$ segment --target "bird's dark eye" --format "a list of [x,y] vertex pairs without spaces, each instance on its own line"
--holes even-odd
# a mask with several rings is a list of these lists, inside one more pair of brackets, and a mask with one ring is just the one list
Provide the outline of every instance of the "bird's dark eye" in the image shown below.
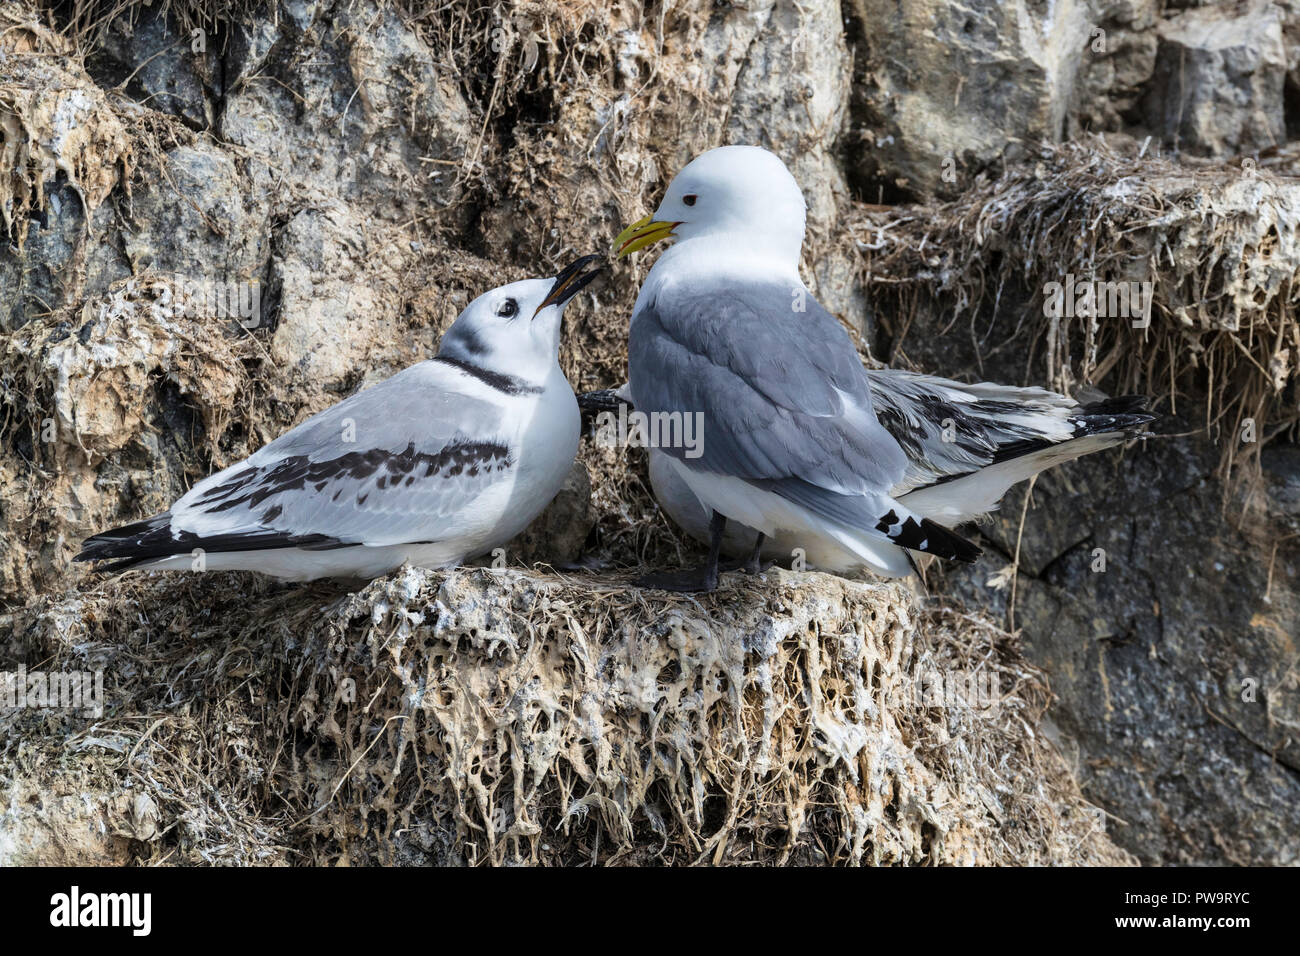
[[686,206],[691,207],[695,205],[698,198],[696,194],[688,194],[683,197],[683,202]]
[[497,308],[497,314],[502,317],[514,317],[518,312],[518,302],[513,298],[508,298]]

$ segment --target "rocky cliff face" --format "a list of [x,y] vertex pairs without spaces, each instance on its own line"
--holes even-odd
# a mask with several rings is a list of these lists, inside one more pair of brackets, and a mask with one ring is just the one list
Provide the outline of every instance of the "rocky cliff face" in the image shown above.
[[[1300,755],[1296,750],[1300,455],[1296,450],[1297,117],[1300,11],[1286,1],[1181,8],[1142,2],[904,4],[830,0],[600,4],[576,0],[485,5],[267,1],[200,6],[9,5],[0,15],[0,202],[7,239],[0,270],[0,666],[108,666],[115,707],[100,720],[5,711],[6,858],[51,859],[226,859],[406,860],[733,859],[748,844],[766,861],[1090,862],[1125,858],[1110,839],[1145,862],[1297,862]],[[972,379],[1151,394],[1170,419],[1159,440],[1052,472],[980,530],[989,554],[970,572],[931,575],[930,596],[780,573],[730,586],[707,610],[622,603],[619,568],[680,559],[688,547],[653,509],[638,454],[587,446],[563,497],[509,553],[510,563],[595,566],[580,583],[535,571],[400,574],[355,592],[275,588],[249,578],[98,580],[68,562],[82,536],[163,509],[192,483],[357,388],[431,354],[441,331],[478,291],[602,248],[693,154],[727,141],[764,144],[790,164],[810,203],[804,275],[823,302],[857,332],[864,358]],[[562,362],[577,389],[622,381],[627,316],[647,261],[621,265],[570,312]],[[912,691],[929,664],[962,674],[982,658],[1022,677],[1008,703],[1045,732],[1033,736],[955,708],[919,709]],[[1044,287],[1070,278],[1149,287],[1145,315],[1046,315]],[[779,820],[756,811],[775,779],[787,786]],[[443,784],[424,782],[423,761],[454,768]],[[396,692],[426,694],[437,703],[408,712]],[[666,761],[632,774],[629,752]],[[219,775],[216,799],[196,782],[205,769]]]

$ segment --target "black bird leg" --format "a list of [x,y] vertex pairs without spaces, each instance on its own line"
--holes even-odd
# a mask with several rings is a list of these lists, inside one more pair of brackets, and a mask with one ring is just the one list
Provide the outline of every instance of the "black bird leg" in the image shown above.
[[598,416],[603,412],[618,413],[621,407],[626,407],[629,413],[634,409],[631,403],[620,399],[615,389],[604,389],[584,393],[576,396],[581,415],[582,427],[584,433],[593,427]]
[[640,588],[687,593],[712,591],[716,586],[719,572],[719,556],[727,518],[715,510],[710,521],[710,548],[707,563],[702,567],[675,572],[651,573],[640,578],[634,583]]
[[764,533],[758,532],[753,548],[748,557],[741,559],[731,559],[719,565],[722,572],[741,570],[747,574],[759,574],[763,569],[761,558],[761,552],[765,537]]

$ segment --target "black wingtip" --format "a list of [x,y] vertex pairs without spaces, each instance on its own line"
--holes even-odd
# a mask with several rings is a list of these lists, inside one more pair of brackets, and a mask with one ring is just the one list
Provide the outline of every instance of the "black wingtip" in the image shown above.
[[876,530],[884,534],[895,544],[904,549],[923,552],[941,558],[966,563],[974,563],[983,550],[960,535],[930,519],[922,517],[919,522],[912,515],[900,520],[896,511],[892,509],[877,522]]
[[1111,432],[1136,433],[1147,426],[1159,421],[1162,416],[1148,411],[1149,399],[1141,394],[1104,399],[1081,406],[1080,413],[1070,418],[1075,426],[1075,438]]
[[139,522],[106,531],[87,539],[73,561],[97,561],[120,558],[116,563],[99,567],[95,571],[112,572],[127,570],[157,559],[190,554],[197,549],[215,554],[219,553],[283,549],[328,550],[357,546],[357,542],[347,541],[321,533],[294,534],[281,530],[264,528],[211,535],[200,535],[185,531],[174,530],[171,525],[171,514],[167,512]]
[[[152,551],[160,542],[170,539],[170,513],[164,513],[147,519],[102,532],[84,540],[80,552],[71,559],[75,562],[104,560],[114,558],[127,558],[131,564],[140,559],[142,551]],[[119,567],[114,565],[103,570],[115,570]]]
[[[969,540],[928,518],[922,518],[921,525],[923,531],[929,536],[930,552],[961,563],[974,564],[983,553],[981,548]],[[934,550],[936,541],[947,554]]]

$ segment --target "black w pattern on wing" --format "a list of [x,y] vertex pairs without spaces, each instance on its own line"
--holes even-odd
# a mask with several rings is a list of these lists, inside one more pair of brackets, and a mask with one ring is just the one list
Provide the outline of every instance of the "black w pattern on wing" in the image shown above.
[[[462,442],[449,445],[435,452],[417,451],[413,443],[396,453],[382,449],[352,452],[327,460],[315,461],[304,455],[288,457],[269,467],[248,466],[201,494],[195,506],[211,515],[246,504],[251,508],[280,493],[306,490],[309,485],[316,492],[323,492],[332,482],[343,479],[361,480],[375,475],[374,487],[379,491],[387,487],[410,486],[419,478],[446,477],[489,475],[496,469],[504,470],[514,466],[509,450],[505,445],[494,442]],[[262,521],[273,521],[280,512],[269,512],[262,515]],[[341,488],[334,492],[335,501],[341,493]]]

